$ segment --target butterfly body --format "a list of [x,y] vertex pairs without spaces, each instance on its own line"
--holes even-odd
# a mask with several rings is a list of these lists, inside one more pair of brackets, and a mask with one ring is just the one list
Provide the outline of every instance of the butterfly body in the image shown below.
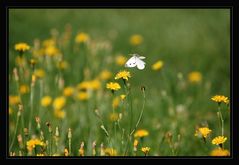
[[145,59],[145,57],[141,56],[140,56],[137,54],[133,54],[133,56],[126,62],[125,67],[130,67],[128,68],[136,67],[140,70],[143,70],[145,67],[145,62],[141,59]]

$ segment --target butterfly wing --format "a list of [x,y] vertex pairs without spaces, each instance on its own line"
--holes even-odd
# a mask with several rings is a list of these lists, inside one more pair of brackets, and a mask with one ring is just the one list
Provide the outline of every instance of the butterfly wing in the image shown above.
[[143,61],[139,58],[138,57],[136,61],[137,67],[139,70],[143,70],[145,67],[145,62]]
[[135,67],[137,65],[136,61],[137,63],[137,58],[138,57],[134,56],[132,57],[126,62],[125,67]]

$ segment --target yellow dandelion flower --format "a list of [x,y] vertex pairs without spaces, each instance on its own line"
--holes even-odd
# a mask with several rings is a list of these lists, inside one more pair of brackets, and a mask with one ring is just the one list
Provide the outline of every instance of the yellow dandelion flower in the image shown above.
[[64,156],[69,156],[69,152],[67,148],[65,148],[64,151]]
[[90,89],[91,85],[92,84],[88,81],[84,81],[82,82],[77,85],[77,89],[80,90],[85,90]]
[[72,87],[66,87],[65,89],[64,87],[63,94],[63,95],[67,97],[72,96],[74,92],[74,88]]
[[228,97],[226,97],[222,95],[216,95],[212,97],[211,100],[218,103],[224,102],[226,104],[230,103],[229,102],[229,101]]
[[26,59],[23,57],[21,57],[17,56],[15,60],[16,64],[19,66],[25,66],[26,64]]
[[137,147],[139,143],[140,142],[136,139],[135,138],[133,145],[135,147]]
[[131,39],[129,40],[131,45],[135,46],[140,45],[143,41],[143,37],[141,35],[137,34],[133,35],[129,38]]
[[64,113],[66,112],[60,109],[55,109],[54,112],[55,117],[61,119],[63,119],[64,118],[66,114]]
[[115,149],[111,148],[106,148],[104,151],[105,155],[108,156],[117,156],[117,151]]
[[109,116],[110,121],[112,121],[113,122],[118,120],[119,116],[119,114],[117,113],[111,113]]
[[54,39],[46,39],[48,40],[44,40],[42,45],[44,45],[42,46],[46,48],[47,47],[52,47],[56,46],[56,43]]
[[62,61],[64,60],[60,61],[57,63],[57,68],[62,70],[67,69],[69,65],[67,61]]
[[118,107],[120,102],[120,101],[119,97],[115,97],[112,102],[112,106],[114,109]]
[[77,97],[77,99],[84,101],[84,100],[88,100],[89,98],[89,94],[86,92],[78,92]]
[[120,97],[122,101],[125,100],[126,96],[127,95],[122,94],[121,96],[120,94]]
[[90,81],[90,88],[93,90],[98,90],[100,88],[101,84],[99,80],[97,79]]
[[45,145],[44,142],[38,139],[31,139],[28,141],[27,142],[26,146],[27,144],[27,150],[31,152],[37,145],[40,146],[44,147],[43,146]]
[[210,134],[212,130],[211,130],[207,127],[200,127],[202,128],[198,128],[198,130],[196,130],[195,136],[199,136],[200,135],[204,137],[205,138]]
[[46,107],[50,105],[52,101],[52,98],[49,96],[44,96],[41,100],[41,106]]
[[16,105],[20,103],[20,97],[15,95],[12,96],[11,94],[9,97],[9,104],[12,105]]
[[45,76],[45,71],[42,69],[36,69],[34,72],[34,74],[37,76],[35,77],[42,78]]
[[10,116],[13,112],[13,110],[10,106],[8,110],[9,114]]
[[89,41],[90,38],[88,34],[86,33],[81,33],[77,34],[77,35],[75,39],[75,42],[78,43],[84,43],[88,41]]
[[56,56],[60,53],[59,49],[53,46],[50,46],[45,49],[45,54],[50,57]]
[[151,66],[152,70],[161,70],[161,68],[162,68],[164,64],[163,61],[160,60],[158,61]]
[[22,84],[21,86],[20,84],[20,89],[19,90],[21,94],[24,94],[29,93],[30,90],[28,85],[24,84]]
[[62,109],[64,106],[66,102],[66,101],[65,97],[61,96],[56,98],[55,97],[53,104],[54,109]]
[[125,65],[125,64],[127,60],[127,58],[125,56],[121,55],[117,55],[115,59],[115,61],[117,65],[121,66]]
[[122,87],[117,83],[111,82],[106,84],[106,88],[112,90],[112,91],[116,91],[120,89]]
[[99,76],[101,80],[107,80],[111,78],[112,74],[111,72],[107,70],[103,70],[100,74]]
[[30,46],[26,43],[22,43],[24,42],[15,44],[15,50],[20,52],[24,52],[30,49]]
[[202,78],[202,74],[201,73],[197,71],[193,71],[194,72],[190,72],[188,75],[188,81],[192,83],[197,83],[201,82]]
[[222,136],[218,136],[216,137],[212,140],[212,144],[219,145],[223,144],[223,142],[224,144],[227,139],[227,137]]
[[149,151],[150,151],[150,147],[142,147],[141,150],[145,155],[145,156],[148,155]]
[[116,79],[121,79],[122,77],[123,80],[127,80],[131,77],[130,72],[123,70],[125,71],[121,71],[116,74],[115,79],[118,80]]
[[230,156],[230,152],[228,150],[220,148],[215,148],[217,149],[212,150],[210,154],[210,156]]
[[149,135],[149,132],[147,130],[141,129],[139,130],[137,130],[134,135],[135,138],[139,137],[140,138],[145,137]]

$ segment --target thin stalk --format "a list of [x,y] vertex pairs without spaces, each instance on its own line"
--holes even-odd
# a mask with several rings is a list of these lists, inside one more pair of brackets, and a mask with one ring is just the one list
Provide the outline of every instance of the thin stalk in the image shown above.
[[221,131],[222,137],[224,134],[224,120],[222,116],[221,109],[221,107],[219,103],[218,105],[218,111],[220,119],[221,125]]
[[18,127],[19,123],[19,119],[21,115],[21,113],[22,112],[18,111],[17,116],[17,120],[15,129],[14,134],[10,147],[9,151],[11,151],[12,148],[14,144],[16,137]]
[[31,86],[30,101],[30,115],[28,127],[29,129],[29,133],[31,133],[31,126],[32,122],[30,121],[32,121],[33,111],[33,105],[34,91],[34,85],[32,82]]

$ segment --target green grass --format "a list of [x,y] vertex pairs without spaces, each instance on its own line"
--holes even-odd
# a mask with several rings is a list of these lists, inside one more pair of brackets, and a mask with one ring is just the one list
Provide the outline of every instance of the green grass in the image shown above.
[[[66,23],[72,26],[72,33],[69,44],[64,48],[60,48],[64,58],[70,65],[67,69],[62,71],[61,74],[65,82],[65,86],[75,86],[84,80],[93,79],[98,76],[101,70],[107,69],[113,73],[112,81],[117,72],[126,68],[114,64],[113,60],[119,52],[129,58],[128,54],[135,53],[145,56],[146,68],[141,71],[135,68],[127,69],[133,75],[129,80],[131,88],[133,112],[133,123],[135,124],[141,109],[143,101],[141,86],[146,86],[146,100],[144,112],[139,128],[149,130],[149,136],[144,138],[143,145],[151,147],[149,155],[169,156],[173,154],[167,142],[163,138],[166,132],[170,131],[173,135],[172,139],[175,143],[179,134],[181,138],[176,155],[185,156],[197,156],[208,155],[214,147],[209,140],[205,145],[201,139],[194,136],[196,126],[202,123],[207,123],[212,130],[211,139],[220,133],[217,115],[217,104],[209,99],[218,93],[230,97],[230,11],[226,9],[95,9],[9,9],[9,15],[9,95],[18,95],[17,87],[12,75],[12,71],[15,66],[15,59],[18,54],[14,49],[14,45],[19,42],[26,42],[33,48],[35,38],[41,41],[51,38],[51,29],[57,29],[59,41],[65,30]],[[72,128],[72,155],[78,155],[78,150],[82,141],[85,141],[85,155],[91,155],[91,144],[95,139],[97,143],[97,154],[99,154],[100,145],[102,141],[106,147],[110,147],[103,131],[100,127],[101,123],[93,112],[96,108],[100,110],[105,125],[109,132],[113,132],[112,123],[107,116],[112,112],[111,105],[112,96],[110,91],[105,88],[107,81],[101,83],[101,89],[94,92],[89,100],[84,102],[68,97],[65,108],[66,116],[63,120],[55,119],[52,106],[45,108],[40,106],[41,95],[50,95],[54,98],[60,96],[63,92],[57,87],[56,78],[60,71],[55,66],[56,59],[49,66],[43,61],[36,63],[36,68],[42,68],[47,73],[43,80],[44,85],[42,90],[38,79],[34,88],[33,113],[34,118],[30,118],[30,93],[23,95],[22,99],[24,108],[24,127],[28,127],[28,121],[32,122],[33,131],[30,135],[36,134],[35,116],[40,116],[43,131],[47,140],[48,132],[45,122],[51,122],[54,134],[56,125],[60,131],[60,144],[59,148],[61,155],[68,144],[67,133],[68,128]],[[79,51],[73,51],[76,46],[74,39],[78,32],[88,33],[93,41],[97,43],[107,42],[111,48],[97,51],[94,56],[91,49],[80,47]],[[122,118],[121,125],[127,133],[130,125],[130,102],[128,99],[126,105],[122,105],[115,111],[120,112],[126,107],[126,115]],[[225,121],[225,134],[228,138],[224,147],[230,151],[230,114],[226,107],[222,104]],[[122,146],[120,136],[121,132],[117,128],[117,137],[113,137],[113,146],[120,156],[125,150],[126,137]],[[187,79],[187,75],[192,71],[199,71],[202,75],[202,82],[198,84],[191,84]],[[17,106],[11,106],[14,111],[10,118],[9,144],[12,140],[14,128],[16,124]],[[143,38],[143,43],[138,46],[129,45],[129,37],[134,34],[140,34]],[[153,71],[150,66],[158,60],[162,60],[164,65],[161,71]],[[92,73],[88,78],[83,75],[83,68],[88,68]],[[12,149],[18,155],[19,148],[16,141]],[[120,91],[116,91],[116,95],[124,93],[123,83],[119,81],[122,87]],[[23,55],[29,60],[32,54],[30,51]],[[29,76],[23,81],[30,86],[31,81]],[[178,77],[178,73],[184,75],[181,81]],[[31,72],[31,68],[27,64],[27,70]],[[144,155],[139,150],[137,155]],[[17,133],[21,133],[22,125]],[[46,67],[51,66],[52,70]]]

